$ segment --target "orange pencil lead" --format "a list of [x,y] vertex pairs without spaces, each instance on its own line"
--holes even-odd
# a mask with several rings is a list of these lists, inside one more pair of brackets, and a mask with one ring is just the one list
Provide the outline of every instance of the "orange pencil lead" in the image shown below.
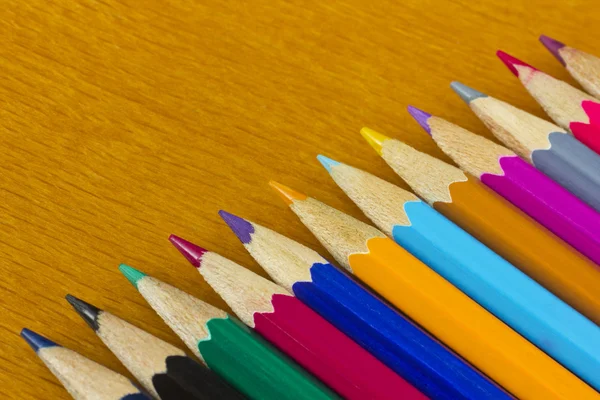
[[281,197],[287,205],[293,204],[295,200],[304,200],[308,197],[306,195],[298,192],[288,187],[274,181],[270,181],[269,184]]

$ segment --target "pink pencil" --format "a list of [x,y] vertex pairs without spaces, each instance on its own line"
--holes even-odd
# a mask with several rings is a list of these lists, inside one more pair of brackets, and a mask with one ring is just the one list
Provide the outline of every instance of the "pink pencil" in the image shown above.
[[549,178],[527,163],[510,150],[438,117],[433,116],[411,106],[408,111],[432,137],[439,147],[467,172],[478,177],[486,185],[518,207],[530,216],[594,261],[600,264],[600,214]]
[[217,254],[201,248],[172,234],[170,240],[186,259],[192,263],[211,286],[228,304],[242,321],[254,329],[281,350],[345,398],[354,400],[373,399],[427,399],[423,394],[305,305],[282,287],[262,277]]

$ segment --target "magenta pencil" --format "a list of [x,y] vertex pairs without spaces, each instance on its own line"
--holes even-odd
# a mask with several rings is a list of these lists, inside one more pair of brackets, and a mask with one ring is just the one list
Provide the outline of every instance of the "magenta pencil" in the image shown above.
[[345,398],[354,400],[373,399],[407,399],[422,400],[428,398],[316,313],[282,287],[262,277],[215,253],[209,252],[172,234],[170,240],[186,259],[192,263],[211,286],[230,306],[242,321],[254,329],[281,350]]
[[466,171],[477,177],[486,185],[518,207],[530,216],[594,261],[600,262],[600,214],[549,178],[527,163],[510,150],[438,117],[434,116],[410,106],[408,111],[432,137],[441,149]]

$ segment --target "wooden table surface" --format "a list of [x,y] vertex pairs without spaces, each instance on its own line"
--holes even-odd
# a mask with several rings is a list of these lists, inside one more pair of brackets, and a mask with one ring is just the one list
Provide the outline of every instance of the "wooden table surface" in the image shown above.
[[134,0],[4,1],[0,21],[0,256],[1,358],[0,389],[3,398],[68,398],[67,394],[18,334],[22,327],[29,327],[70,348],[127,375],[123,367],[63,299],[68,292],[120,316],[177,345],[184,346],[116,269],[123,261],[221,307],[227,307],[166,239],[173,232],[264,274],[216,214],[221,208],[248,218],[327,253],[266,185],[272,178],[365,220],[314,159],[318,152],[366,170],[406,187],[361,138],[358,130],[366,125],[443,158],[440,151],[404,110],[409,103],[491,137],[448,86],[455,79],[542,116],[540,109],[494,54],[499,47],[560,78],[572,81],[557,61],[536,41],[541,32],[599,55],[600,3],[570,0],[548,10],[546,0],[473,2],[469,1],[301,1]]

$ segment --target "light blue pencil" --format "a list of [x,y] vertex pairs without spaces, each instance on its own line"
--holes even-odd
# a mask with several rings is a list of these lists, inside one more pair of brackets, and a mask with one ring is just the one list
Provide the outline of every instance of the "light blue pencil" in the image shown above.
[[600,390],[600,328],[530,278],[498,255],[412,194],[392,184],[363,171],[340,163],[323,156],[318,156],[320,161],[340,187],[379,228],[403,247],[507,324],[595,388]]

